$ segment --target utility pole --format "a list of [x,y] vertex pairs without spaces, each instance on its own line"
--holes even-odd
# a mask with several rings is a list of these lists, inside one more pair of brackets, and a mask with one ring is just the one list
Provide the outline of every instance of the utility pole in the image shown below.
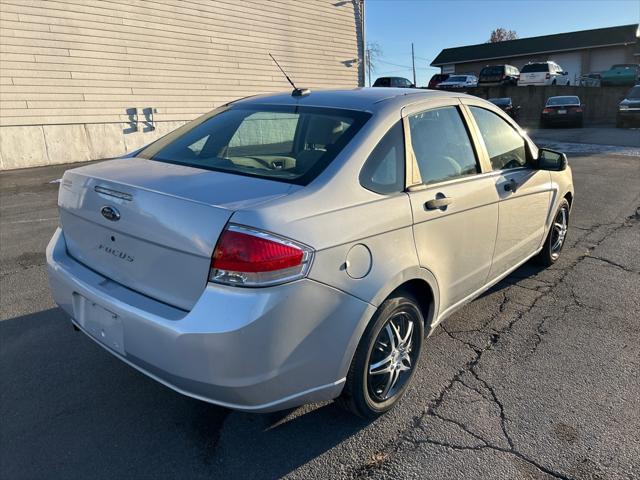
[[371,57],[370,51],[371,50],[367,48],[366,51],[366,58],[368,74],[368,86],[371,87],[371,62],[370,55]]
[[414,50],[414,46],[413,41],[411,45],[412,51],[412,60],[413,78],[413,82],[414,86],[417,86],[416,79],[415,63]]

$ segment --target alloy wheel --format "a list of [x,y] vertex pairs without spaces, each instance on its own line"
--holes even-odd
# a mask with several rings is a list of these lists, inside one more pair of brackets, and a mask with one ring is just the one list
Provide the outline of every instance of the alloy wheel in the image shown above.
[[411,313],[407,311],[400,311],[390,318],[379,332],[370,355],[367,370],[367,386],[370,397],[377,402],[383,402],[394,396],[404,385],[411,375],[411,370],[416,362],[414,344],[414,334],[419,329],[414,328],[417,318]]
[[552,227],[552,234],[550,239],[551,247],[551,256],[554,261],[559,257],[566,235],[568,228],[568,211],[565,205],[558,211]]

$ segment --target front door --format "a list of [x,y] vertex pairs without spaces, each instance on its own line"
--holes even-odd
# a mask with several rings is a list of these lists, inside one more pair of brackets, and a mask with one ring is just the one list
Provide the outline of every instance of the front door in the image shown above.
[[498,197],[492,178],[482,174],[481,167],[471,141],[459,103],[408,114],[405,119],[408,149],[415,157],[413,164],[418,170],[414,176],[415,186],[408,188],[414,220],[414,235],[420,264],[431,271],[437,279],[440,293],[440,314],[481,288],[485,284],[491,265],[498,220]]
[[541,247],[545,230],[545,224],[551,199],[551,183],[550,172],[533,168],[528,164],[524,139],[508,121],[493,111],[474,105],[468,105],[469,110],[475,121],[484,144],[494,174],[493,179],[495,191],[500,198],[498,230],[492,267],[489,276],[489,281],[493,280],[531,256]]

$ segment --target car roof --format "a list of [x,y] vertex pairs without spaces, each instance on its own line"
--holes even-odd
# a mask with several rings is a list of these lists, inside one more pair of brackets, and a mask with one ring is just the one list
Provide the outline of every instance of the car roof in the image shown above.
[[462,97],[469,96],[460,93],[422,89],[362,87],[353,89],[335,90],[312,90],[310,94],[302,96],[292,96],[291,91],[271,94],[259,95],[238,100],[233,104],[252,105],[289,105],[312,106],[349,109],[374,112],[380,109],[394,106],[399,109],[406,105],[429,99]]

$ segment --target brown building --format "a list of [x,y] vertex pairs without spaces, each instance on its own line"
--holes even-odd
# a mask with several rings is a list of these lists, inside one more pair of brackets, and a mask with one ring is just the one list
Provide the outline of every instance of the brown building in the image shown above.
[[534,37],[493,43],[488,43],[444,49],[430,65],[441,68],[442,73],[473,73],[478,75],[481,69],[487,65],[508,64],[521,68],[529,62],[554,61],[569,73],[571,83],[575,84],[580,76],[609,69],[613,64],[630,63],[640,63],[639,28],[638,24],[627,25]]

